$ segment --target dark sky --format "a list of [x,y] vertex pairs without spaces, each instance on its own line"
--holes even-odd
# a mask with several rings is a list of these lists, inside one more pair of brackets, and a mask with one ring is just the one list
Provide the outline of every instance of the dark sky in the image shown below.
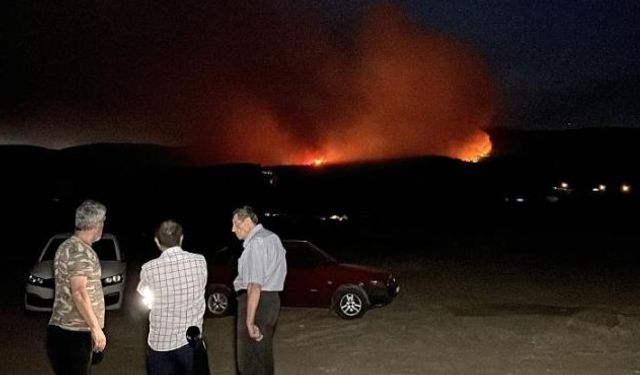
[[639,1],[486,1],[452,0],[422,1],[207,1],[22,1],[2,5],[4,51],[1,58],[0,143],[24,143],[56,148],[92,142],[147,142],[195,146],[206,160],[229,161],[297,162],[320,157],[336,160],[364,159],[383,154],[391,157],[430,153],[460,157],[482,151],[483,129],[498,125],[534,129],[561,129],[585,126],[637,126],[640,100]]

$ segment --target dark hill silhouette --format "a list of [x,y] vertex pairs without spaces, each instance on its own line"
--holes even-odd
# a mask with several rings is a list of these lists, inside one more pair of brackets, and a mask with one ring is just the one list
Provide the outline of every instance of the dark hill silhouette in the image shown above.
[[[279,166],[263,167],[251,164],[196,166],[188,163],[189,149],[143,144],[92,144],[57,151],[25,146],[0,146],[0,155],[6,183],[2,187],[7,196],[38,196],[65,199],[82,196],[98,196],[117,197],[120,201],[129,198],[191,197],[193,201],[201,199],[231,202],[242,200],[243,193],[256,192],[261,196],[255,199],[259,204],[275,205],[287,209],[316,209],[348,206],[363,211],[375,206],[388,211],[417,202],[425,206],[429,202],[443,207],[463,205],[480,201],[494,202],[511,191],[528,191],[543,196],[553,185],[566,180],[583,186],[603,182],[614,184],[626,182],[636,185],[640,180],[637,166],[640,161],[640,129],[620,128],[601,128],[560,131],[526,131],[498,128],[490,130],[495,152],[491,157],[476,164],[440,157],[429,156],[395,160],[329,165],[318,168],[303,166]],[[90,182],[77,180],[73,167],[92,167],[93,177]]]
[[117,169],[185,166],[186,165],[185,148],[171,147],[149,144],[130,144],[108,143],[98,143],[67,148],[59,151],[58,157],[61,164],[76,165],[96,164],[101,167]]

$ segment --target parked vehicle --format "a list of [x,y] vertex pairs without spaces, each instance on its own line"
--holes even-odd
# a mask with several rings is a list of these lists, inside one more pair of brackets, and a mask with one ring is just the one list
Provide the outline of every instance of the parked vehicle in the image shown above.
[[[390,272],[360,265],[341,264],[325,252],[310,242],[301,240],[284,240],[288,271],[284,289],[281,295],[282,306],[308,307],[329,307],[343,319],[353,319],[362,317],[369,308],[390,303],[399,292],[400,288],[395,278]],[[224,316],[234,309],[235,297],[233,282],[237,274],[237,261],[241,253],[241,246],[232,246],[221,249],[208,259],[209,271],[209,279],[206,297],[208,314],[215,316]]]
[[[61,233],[53,236],[48,240],[37,261],[28,276],[25,289],[25,309],[29,311],[51,311],[53,306],[55,281],[54,279],[53,260],[57,249],[61,243],[72,235]],[[111,310],[120,309],[123,305],[126,273],[127,266],[115,234],[103,234],[102,239],[92,245],[100,260],[102,271],[101,277],[106,309]]]

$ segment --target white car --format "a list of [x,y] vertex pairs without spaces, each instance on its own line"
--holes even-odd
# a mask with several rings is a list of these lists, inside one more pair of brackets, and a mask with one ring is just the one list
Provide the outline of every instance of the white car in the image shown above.
[[[25,291],[25,309],[29,311],[51,311],[53,307],[55,279],[54,281],[53,259],[57,249],[61,243],[72,235],[67,233],[53,235],[47,243],[39,257],[37,262],[28,275]],[[126,265],[116,237],[111,234],[103,234],[102,239],[91,246],[99,257],[102,269],[102,284],[106,309],[111,310],[120,309],[123,305],[126,273]]]

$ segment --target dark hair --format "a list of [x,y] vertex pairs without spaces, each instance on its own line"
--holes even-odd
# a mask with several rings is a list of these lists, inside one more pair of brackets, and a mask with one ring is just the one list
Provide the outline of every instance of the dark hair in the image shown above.
[[252,207],[245,205],[244,207],[238,208],[233,211],[233,213],[232,217],[236,216],[239,220],[243,221],[247,218],[249,218],[254,224],[258,224],[259,221],[258,216],[254,211]]
[[181,225],[176,222],[171,220],[166,221],[162,222],[155,232],[155,236],[158,241],[160,246],[167,248],[179,246],[183,235],[183,229]]

